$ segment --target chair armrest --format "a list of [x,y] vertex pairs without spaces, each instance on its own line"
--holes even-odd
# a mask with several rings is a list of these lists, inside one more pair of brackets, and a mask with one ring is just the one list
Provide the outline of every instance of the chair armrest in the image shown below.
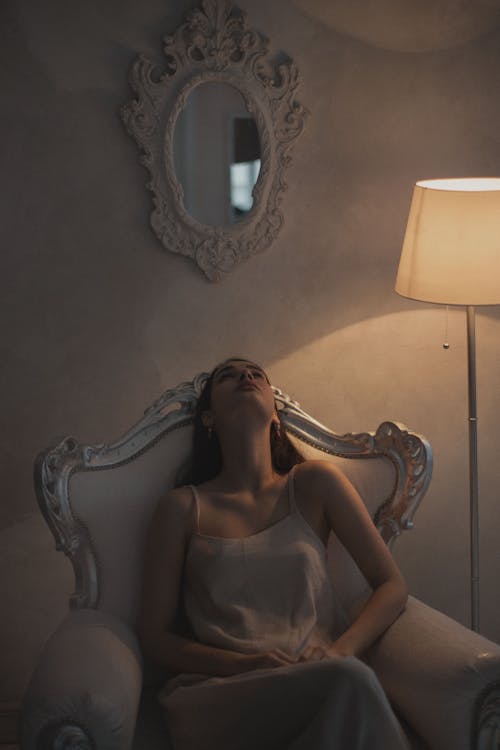
[[500,646],[469,630],[450,618],[410,596],[407,608],[396,621],[370,650],[368,660],[392,702],[408,722],[434,750],[468,750],[473,747],[488,750],[496,748],[500,726]]
[[126,750],[131,747],[142,685],[142,661],[136,637],[128,626],[116,618],[98,610],[84,609],[71,612],[47,642],[36,668],[23,701],[20,724],[21,750],[50,750],[56,746],[70,749],[105,748],[109,750]]

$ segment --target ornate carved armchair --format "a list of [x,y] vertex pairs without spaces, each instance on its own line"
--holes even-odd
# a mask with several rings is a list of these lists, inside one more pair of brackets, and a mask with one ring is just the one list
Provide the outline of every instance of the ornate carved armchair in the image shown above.
[[[71,436],[38,456],[35,467],[35,487],[41,510],[56,539],[56,545],[73,561],[76,589],[70,600],[70,612],[46,644],[24,699],[20,730],[22,750],[129,750],[164,750],[169,747],[167,734],[155,696],[165,676],[151,665],[144,665],[135,632],[140,588],[143,547],[147,525],[159,497],[174,484],[179,469],[189,454],[193,408],[206,374],[201,374],[193,380],[163,394],[122,438],[110,444],[83,447]],[[500,733],[500,647],[411,597],[406,610],[375,645],[366,657],[376,672],[404,726],[413,748],[498,750]],[[307,414],[277,388],[275,394],[284,427],[306,457],[319,457],[338,462],[362,495],[384,539],[389,545],[413,523],[412,519],[430,481],[433,460],[428,442],[399,425],[385,421],[375,433],[336,435]],[[339,542],[332,536],[328,547],[333,584],[348,617],[353,617],[369,593],[365,581]]]

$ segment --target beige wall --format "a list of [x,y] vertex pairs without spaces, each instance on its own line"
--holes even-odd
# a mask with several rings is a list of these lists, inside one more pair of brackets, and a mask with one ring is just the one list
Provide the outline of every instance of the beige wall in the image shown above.
[[[444,311],[396,297],[393,286],[412,187],[416,179],[442,176],[493,175],[500,173],[500,28],[494,25],[466,43],[446,35],[427,52],[399,51],[356,38],[344,24],[340,33],[286,1],[242,0],[251,24],[270,37],[272,50],[285,50],[297,61],[304,82],[298,98],[312,111],[306,130],[296,146],[284,204],[285,226],[272,248],[242,265],[219,284],[208,283],[192,262],[164,251],[148,226],[150,200],[136,148],[119,121],[119,107],[131,97],[126,82],[129,65],[139,50],[160,59],[161,36],[181,22],[183,4],[158,0],[67,3],[63,0],[5,0],[0,11],[3,168],[1,282],[1,531],[0,701],[20,698],[43,642],[63,614],[72,585],[70,565],[55,549],[38,511],[32,488],[33,456],[59,436],[70,433],[86,443],[110,441],[128,428],[161,392],[232,353],[250,356],[268,368],[274,382],[299,400],[313,415],[340,432],[375,429],[382,419],[398,420],[429,437],[435,452],[435,478],[416,519],[416,527],[395,549],[413,594],[465,623],[468,614],[466,384],[465,323],[463,310],[450,311],[449,351],[442,350]],[[478,318],[478,352],[482,630],[500,642],[497,572],[500,564],[497,489],[500,477],[496,438],[500,375],[500,317],[496,308],[485,308]]]

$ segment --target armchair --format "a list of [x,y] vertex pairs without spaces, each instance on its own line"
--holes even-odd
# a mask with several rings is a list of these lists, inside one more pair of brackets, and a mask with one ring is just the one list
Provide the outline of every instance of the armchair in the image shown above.
[[[155,693],[167,675],[143,661],[135,632],[138,613],[143,551],[148,522],[161,495],[175,484],[178,471],[189,455],[194,405],[207,374],[203,374],[164,393],[123,437],[110,444],[82,445],[69,436],[37,457],[34,478],[38,503],[60,549],[72,560],[76,589],[70,600],[70,612],[47,643],[24,698],[20,726],[21,750],[168,750],[170,744]],[[376,672],[402,722],[412,747],[435,750],[493,750],[500,745],[500,647],[411,597],[405,611],[368,652],[367,659]],[[408,528],[429,484],[432,468],[432,452],[427,440],[392,422],[383,422],[375,433],[337,435],[314,419],[278,388],[274,389],[283,427],[306,458],[324,458],[338,463],[359,491],[388,546]],[[329,562],[333,585],[347,618],[353,618],[370,593],[365,580],[338,540],[332,534],[329,543]]]

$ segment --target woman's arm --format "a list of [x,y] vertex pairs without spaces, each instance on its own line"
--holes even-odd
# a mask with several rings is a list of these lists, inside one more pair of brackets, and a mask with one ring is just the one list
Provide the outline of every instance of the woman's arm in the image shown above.
[[359,615],[351,625],[332,645],[328,651],[333,655],[361,655],[394,621],[405,607],[408,593],[405,582],[388,548],[374,525],[361,497],[348,479],[337,467],[327,461],[310,461],[304,467],[309,475],[307,480],[308,492],[322,507],[324,520],[350,554],[373,589],[372,594]]
[[206,645],[178,635],[175,629],[184,563],[192,527],[192,498],[189,488],[179,488],[169,492],[159,503],[152,520],[146,542],[139,635],[144,654],[176,673],[186,672],[218,676],[226,676],[262,667],[275,667],[290,663],[290,657],[279,651],[255,654],[245,654]]

